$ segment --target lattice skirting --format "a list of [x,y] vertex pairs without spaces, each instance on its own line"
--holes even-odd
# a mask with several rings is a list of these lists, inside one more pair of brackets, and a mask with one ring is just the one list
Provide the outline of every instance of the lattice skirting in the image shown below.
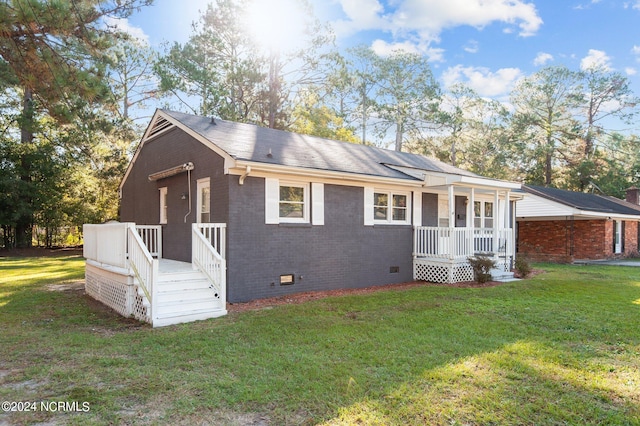
[[85,290],[88,295],[113,309],[121,315],[127,317],[133,317],[141,321],[151,322],[142,296],[138,295],[134,282],[133,277],[104,269],[87,263],[85,269]]
[[413,260],[413,275],[415,280],[420,280],[438,283],[453,283],[467,281],[473,281],[474,277],[472,269],[468,262],[464,261],[460,262],[445,262],[418,258]]

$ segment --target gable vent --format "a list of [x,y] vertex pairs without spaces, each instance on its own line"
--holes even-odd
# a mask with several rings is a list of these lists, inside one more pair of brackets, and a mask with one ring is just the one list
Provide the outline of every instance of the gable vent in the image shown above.
[[162,117],[158,117],[153,124],[153,125],[149,131],[148,136],[148,137],[152,137],[165,131],[175,126],[170,122]]

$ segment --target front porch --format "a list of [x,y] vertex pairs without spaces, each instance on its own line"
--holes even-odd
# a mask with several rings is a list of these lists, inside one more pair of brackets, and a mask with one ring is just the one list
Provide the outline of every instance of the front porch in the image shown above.
[[226,262],[225,257],[226,224],[192,224],[192,263],[183,262],[162,258],[162,226],[137,225],[133,223],[115,223],[99,225],[84,225],[84,255],[86,259],[85,286],[87,294],[126,317],[132,317],[156,327],[211,318],[226,315]]
[[492,274],[495,280],[506,279],[514,275],[510,273],[514,256],[514,234],[512,229],[449,227],[424,227],[414,227],[413,267],[413,279],[439,283],[452,283],[475,280],[473,271],[468,261],[469,257],[482,255],[491,257],[496,261],[496,267]]

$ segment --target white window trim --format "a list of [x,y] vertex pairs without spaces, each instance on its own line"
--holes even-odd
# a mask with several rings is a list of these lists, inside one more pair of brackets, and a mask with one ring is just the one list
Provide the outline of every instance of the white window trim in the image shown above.
[[160,209],[159,212],[159,224],[167,224],[167,201],[168,187],[160,187],[159,190]]
[[[196,199],[197,197],[196,203],[197,201],[196,208],[196,217],[197,223],[202,223],[201,220],[202,188],[209,188],[209,200],[211,204],[211,195],[210,178],[208,177],[206,178],[198,179],[196,187],[197,194]],[[209,216],[211,220],[211,205],[209,205]]]
[[[265,224],[296,223],[318,225],[322,226],[325,222],[324,205],[324,183],[298,181],[294,180],[281,180],[277,178],[265,178]],[[280,186],[303,187],[303,218],[288,218],[280,217]]]
[[[365,225],[385,224],[390,225],[410,225],[412,216],[412,200],[410,191],[402,191],[385,189],[369,188],[365,188]],[[387,215],[387,219],[376,219],[374,211],[375,209],[375,193],[387,194],[388,198]],[[407,204],[405,207],[405,220],[393,220],[393,196],[397,195],[406,196]],[[369,212],[366,211],[368,208]]]
[[[278,217],[280,223],[309,223],[309,204],[310,200],[309,193],[310,192],[308,183],[303,183],[287,181],[280,181],[278,188]],[[284,186],[285,187],[303,188],[303,217],[299,218],[280,217],[279,214],[280,199],[280,188]]]
[[[472,211],[472,219],[474,222],[474,227],[484,229],[490,229],[494,228],[495,222],[498,218],[496,207],[494,200],[482,199],[475,199],[473,204],[478,203],[480,204],[480,215],[479,217],[475,215],[475,205],[471,207]],[[485,205],[488,203],[492,204],[492,216],[485,216]],[[487,219],[492,219],[494,224],[489,227],[485,226]],[[475,225],[475,219],[480,219],[480,228]]]

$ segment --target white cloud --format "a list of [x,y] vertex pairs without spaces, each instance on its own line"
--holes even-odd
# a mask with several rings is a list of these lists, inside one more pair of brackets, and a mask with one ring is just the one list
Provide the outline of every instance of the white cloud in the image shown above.
[[399,51],[427,56],[429,62],[444,62],[443,54],[445,50],[437,48],[433,48],[426,44],[416,44],[409,41],[391,43],[378,39],[372,43],[371,49],[379,56],[388,56],[395,51]]
[[606,70],[611,70],[611,59],[606,53],[606,52],[594,49],[590,49],[588,52],[588,55],[581,60],[580,65],[581,70],[586,70],[590,68],[597,67],[601,67]]
[[493,72],[487,68],[481,67],[465,67],[458,65],[448,69],[443,72],[442,77],[445,87],[450,87],[456,83],[464,83],[478,93],[479,95],[493,98],[507,95],[518,80],[523,77],[522,71],[517,68],[503,68]]
[[519,35],[525,37],[534,35],[543,23],[533,3],[522,0],[399,0],[389,1],[386,7],[378,0],[336,0],[340,5],[345,18],[332,23],[338,36],[346,36],[362,30],[377,30],[391,33],[394,37],[405,38],[408,34],[417,37],[424,43],[438,42],[442,30],[463,26],[470,26],[480,29],[497,22],[508,25],[506,31],[513,32],[516,28]]
[[543,66],[547,64],[548,62],[553,61],[554,57],[550,54],[545,52],[539,52],[533,62],[535,66]]
[[466,52],[471,53],[477,53],[479,50],[479,45],[478,41],[474,40],[469,40],[468,42],[463,48]]
[[401,0],[397,9],[393,12],[392,21],[398,28],[408,28],[423,34],[428,38],[437,38],[443,29],[466,25],[478,28],[482,28],[495,22],[501,22],[519,27],[519,36],[530,36],[536,33],[542,23],[534,4],[526,3],[522,0]]
[[128,34],[135,39],[147,45],[149,44],[149,39],[148,35],[144,33],[142,29],[138,27],[132,26],[126,18],[103,17],[103,20],[106,26],[110,27]]
[[640,46],[637,46],[635,44],[631,50],[631,53],[637,56],[637,60],[640,61]]
[[625,73],[629,76],[633,76],[637,74],[637,70],[634,68],[630,67],[626,67],[625,69]]
[[384,17],[384,6],[377,0],[338,0],[347,19],[335,21],[332,25],[338,36],[348,36],[358,31],[375,29],[386,30],[390,29],[388,21]]

